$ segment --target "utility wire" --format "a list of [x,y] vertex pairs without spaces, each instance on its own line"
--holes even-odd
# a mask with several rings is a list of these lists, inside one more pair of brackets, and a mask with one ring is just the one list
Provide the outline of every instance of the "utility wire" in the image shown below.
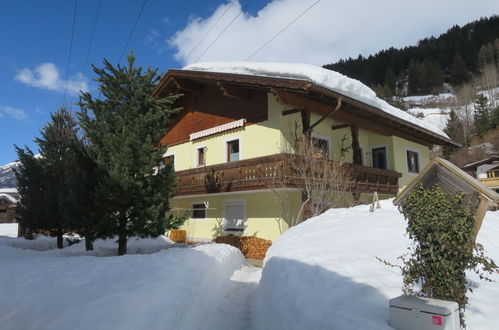
[[188,59],[191,56],[194,51],[201,43],[207,36],[211,31],[220,21],[225,15],[233,6],[235,3],[235,1],[231,1],[231,4],[226,9],[223,13],[217,20],[207,31],[202,37],[191,50],[187,56],[184,58]]
[[68,84],[69,75],[71,58],[74,35],[75,25],[76,20],[77,8],[78,1],[76,0],[75,1],[72,29],[70,42],[68,58],[67,64],[66,75],[65,84],[64,101],[64,105],[66,102],[66,98],[67,94]]
[[200,56],[198,56],[194,62],[196,62],[201,58],[204,56],[204,55],[211,47],[220,37],[234,22],[244,11],[252,1],[253,0],[248,0],[244,6],[239,12],[227,26],[223,29],[206,49],[202,52]]
[[87,66],[91,49],[93,42],[94,37],[96,28],[96,23],[97,23],[100,12],[102,1],[103,0],[99,0],[98,6],[96,12],[96,13],[93,24],[90,39],[89,44],[87,50],[86,57],[84,63],[83,70],[83,74],[85,74],[87,69]]
[[118,63],[120,63],[124,53],[132,36],[140,18],[144,8],[148,0],[144,0],[144,1],[140,10],[133,26],[129,34],[126,42],[124,47],[123,48],[119,58]]
[[244,60],[248,61],[269,44],[293,24],[310,10],[322,0],[318,0],[310,6],[304,11],[295,18],[282,29],[271,38],[264,44],[258,49],[248,57]]

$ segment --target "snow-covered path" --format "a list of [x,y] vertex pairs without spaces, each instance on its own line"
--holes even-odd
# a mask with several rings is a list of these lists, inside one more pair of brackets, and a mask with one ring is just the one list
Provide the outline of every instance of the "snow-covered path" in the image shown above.
[[218,327],[215,329],[226,330],[238,329],[243,330],[250,329],[251,325],[251,312],[253,301],[261,275],[261,268],[254,267],[249,265],[235,271],[230,279],[229,287],[219,307]]

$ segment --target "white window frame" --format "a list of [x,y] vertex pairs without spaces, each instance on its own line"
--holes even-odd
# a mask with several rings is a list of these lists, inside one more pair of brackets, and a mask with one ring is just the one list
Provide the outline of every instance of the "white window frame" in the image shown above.
[[[207,153],[208,147],[207,149],[206,145],[202,144],[203,145],[196,145],[194,149],[194,160],[195,162],[194,167],[203,167],[207,165]],[[203,165],[199,165],[199,154],[198,150],[200,149],[204,149],[205,157],[205,164]]]
[[[247,224],[247,220],[246,203],[246,199],[227,199],[223,201],[223,214],[222,212],[223,220],[223,229],[225,233],[238,233],[243,234],[246,232]],[[237,231],[228,229],[227,226],[226,210],[226,206],[230,206],[231,205],[242,205],[243,207],[244,226],[244,229],[241,231]]]
[[[421,172],[421,166],[420,151],[416,149],[408,147],[406,147],[405,150],[405,154],[406,172],[410,175],[416,176],[419,175]],[[408,151],[415,152],[417,155],[418,168],[418,172],[413,172],[409,171],[409,166],[407,158],[407,153]]]
[[168,152],[164,154],[163,155],[163,163],[165,158],[166,159],[168,157],[172,156],[174,157],[173,168],[175,168],[175,164],[176,160],[175,162],[176,157],[175,152]]
[[[189,204],[189,208],[190,208],[192,212],[191,214],[190,221],[207,221],[208,217],[207,216],[207,212],[208,208],[205,202],[206,201],[201,201],[197,200],[199,201],[191,201]],[[205,217],[203,218],[194,218],[192,217],[194,209],[194,204],[203,204],[205,207],[204,212],[205,210]]]
[[328,160],[332,160],[333,150],[331,141],[331,137],[326,135],[321,135],[314,132],[313,131],[311,136],[312,138],[321,139],[326,141],[328,145]]
[[359,144],[360,153],[361,159],[361,164],[359,165],[366,166],[364,165],[365,163],[365,157],[364,146],[363,144]]
[[234,141],[238,140],[239,142],[239,160],[241,160],[243,159],[242,154],[242,140],[240,136],[233,136],[235,137],[228,138],[224,140],[224,146],[223,144],[224,150],[223,148],[225,164],[226,163],[229,162],[228,155],[228,143]]
[[387,170],[392,170],[390,162],[390,152],[387,144],[380,144],[378,145],[371,145],[370,148],[370,157],[371,167],[374,168],[374,163],[372,158],[373,150],[374,149],[383,148],[383,147],[385,148],[386,156]]

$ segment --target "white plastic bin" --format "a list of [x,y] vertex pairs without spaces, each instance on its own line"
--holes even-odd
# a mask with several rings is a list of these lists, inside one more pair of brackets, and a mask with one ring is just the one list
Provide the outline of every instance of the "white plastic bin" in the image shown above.
[[460,330],[459,315],[459,307],[456,302],[406,295],[402,295],[389,301],[390,311],[390,325],[397,330],[425,330],[429,329],[450,330]]

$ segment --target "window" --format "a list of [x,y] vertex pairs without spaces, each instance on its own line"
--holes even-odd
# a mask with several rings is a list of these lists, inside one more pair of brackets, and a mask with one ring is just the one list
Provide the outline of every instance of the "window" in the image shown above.
[[312,137],[312,143],[316,152],[317,152],[316,157],[317,158],[329,158],[329,141],[323,138],[317,137]]
[[239,150],[239,140],[234,140],[232,141],[228,141],[227,144],[227,161],[230,162],[237,161],[240,159]]
[[206,206],[204,203],[200,202],[199,203],[195,202],[197,203],[192,203],[191,206],[192,212],[191,219],[206,219]]
[[372,163],[374,168],[387,169],[386,148],[387,147],[381,147],[377,148],[373,148],[372,151]]
[[414,151],[409,151],[408,149],[407,154],[407,164],[408,172],[413,173],[419,173],[419,166],[418,153]]
[[205,166],[206,164],[206,152],[207,148],[206,147],[202,147],[197,149],[197,166]]
[[240,233],[244,232],[246,226],[245,209],[245,204],[243,200],[229,200],[224,202],[224,212],[225,226],[225,230],[231,232],[240,232]]
[[164,158],[164,165],[169,165],[170,163],[172,167],[174,167],[175,161],[175,157],[172,153],[172,155],[169,155]]

